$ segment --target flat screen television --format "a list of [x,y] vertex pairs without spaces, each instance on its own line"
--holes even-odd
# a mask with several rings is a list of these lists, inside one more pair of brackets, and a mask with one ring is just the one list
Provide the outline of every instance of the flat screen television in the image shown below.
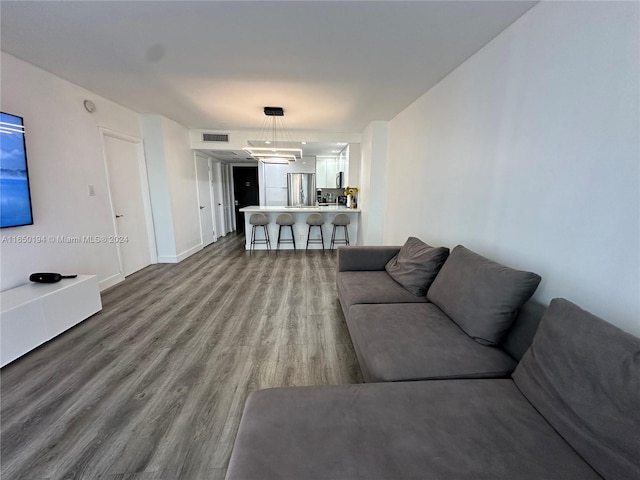
[[0,112],[0,228],[20,226],[33,224],[26,151],[23,118],[3,112]]

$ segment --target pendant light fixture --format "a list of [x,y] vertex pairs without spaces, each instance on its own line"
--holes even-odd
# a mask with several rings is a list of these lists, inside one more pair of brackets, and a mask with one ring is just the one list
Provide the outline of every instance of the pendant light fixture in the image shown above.
[[248,146],[243,149],[253,157],[265,163],[287,164],[302,159],[302,149],[291,146],[296,144],[292,139],[284,124],[284,109],[281,107],[264,107],[265,119],[259,139],[255,141],[250,141]]

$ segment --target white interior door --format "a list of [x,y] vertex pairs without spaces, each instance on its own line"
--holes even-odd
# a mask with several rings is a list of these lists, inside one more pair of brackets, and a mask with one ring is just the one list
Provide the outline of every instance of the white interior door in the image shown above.
[[111,201],[117,238],[116,244],[120,261],[120,267],[122,274],[126,276],[143,268],[151,263],[149,243],[140,170],[140,164],[141,140],[103,132],[103,140]]
[[222,175],[221,162],[213,162],[211,174],[212,181],[213,197],[215,228],[218,236],[224,236],[228,233],[225,227],[225,221],[224,198],[221,179]]
[[201,236],[203,247],[208,245],[214,242],[215,238],[212,203],[209,158],[196,153],[195,156],[195,162],[197,185],[199,208]]

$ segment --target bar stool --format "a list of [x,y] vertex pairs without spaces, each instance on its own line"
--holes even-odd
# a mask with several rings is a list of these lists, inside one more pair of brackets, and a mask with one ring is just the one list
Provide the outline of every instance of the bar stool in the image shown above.
[[[321,243],[324,252],[324,242],[323,237],[322,226],[324,223],[324,219],[322,215],[318,213],[312,213],[308,215],[306,222],[309,226],[307,238],[306,249],[307,251],[309,243]],[[320,230],[320,239],[311,239],[311,233],[312,227],[318,227]]]
[[[293,224],[295,223],[294,218],[291,214],[287,213],[282,213],[277,217],[276,222],[279,226],[278,236],[277,243],[277,251],[279,248],[280,243],[293,243],[294,249],[296,251],[295,237],[293,229]],[[291,232],[291,240],[281,240],[281,231],[282,227],[289,227]]]
[[[262,213],[256,213],[251,215],[249,222],[252,226],[251,242],[250,251],[254,249],[254,244],[267,244],[267,250],[270,251],[270,241],[267,226],[269,221],[266,215]],[[264,231],[264,239],[260,240],[256,240],[256,227],[260,227],[258,226],[262,226]]]
[[[330,249],[333,249],[335,244],[341,244],[350,245],[348,231],[348,226],[350,223],[350,219],[348,215],[343,213],[338,213],[335,217],[332,222],[333,226],[332,239],[331,237]],[[336,239],[336,227],[343,227],[344,231],[344,239]]]

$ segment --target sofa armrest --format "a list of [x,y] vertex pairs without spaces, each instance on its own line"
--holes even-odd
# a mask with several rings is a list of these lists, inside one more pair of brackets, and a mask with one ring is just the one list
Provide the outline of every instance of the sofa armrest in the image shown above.
[[398,253],[401,247],[399,246],[349,246],[338,248],[338,271],[371,271],[384,270],[386,263]]

